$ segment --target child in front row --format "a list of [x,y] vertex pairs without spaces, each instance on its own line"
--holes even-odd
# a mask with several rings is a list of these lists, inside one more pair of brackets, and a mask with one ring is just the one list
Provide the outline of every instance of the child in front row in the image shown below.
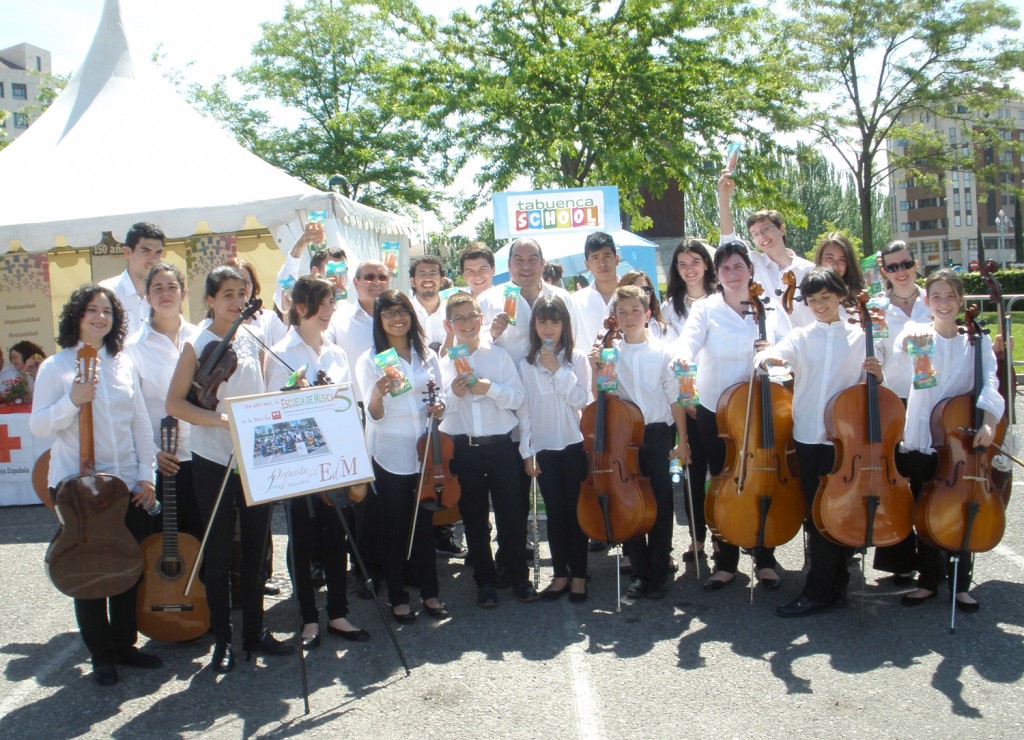
[[529,579],[525,548],[527,510],[520,486],[522,467],[511,433],[518,423],[516,412],[524,402],[524,389],[512,357],[502,348],[480,343],[482,314],[476,299],[466,293],[456,293],[446,304],[445,330],[454,335],[457,351],[462,344],[468,349],[471,373],[457,370],[450,356],[443,357],[440,364],[448,407],[439,430],[453,436],[455,446],[452,467],[459,480],[461,495],[459,505],[463,518],[469,552],[468,557],[478,589],[477,605],[486,608],[497,606],[497,574],[490,546],[488,499],[494,509],[499,550],[509,554],[505,564],[517,598],[526,603],[540,598]]
[[[672,488],[667,461],[677,457],[684,466],[690,458],[686,434],[685,411],[676,403],[678,384],[673,367],[671,347],[649,336],[646,325],[650,318],[649,300],[640,288],[631,285],[617,288],[610,309],[623,338],[615,343],[619,354],[616,369],[618,376],[617,395],[637,405],[641,410],[645,424],[643,445],[639,453],[639,464],[642,475],[650,479],[657,507],[656,520],[649,534],[625,543],[624,548],[633,568],[633,574],[626,596],[632,599],[645,598],[661,599],[667,595],[673,518]],[[595,347],[588,356],[594,381],[594,395],[598,394],[596,380],[606,369],[601,366],[601,348]],[[675,445],[677,429],[680,438]]]
[[[792,410],[794,425],[793,433],[804,497],[810,512],[822,476],[831,473],[835,458],[834,446],[826,439],[825,412],[828,402],[838,393],[862,381],[868,372],[882,382],[881,362],[875,357],[865,358],[865,333],[859,325],[847,323],[841,316],[841,307],[849,292],[842,278],[832,267],[815,267],[804,276],[798,287],[815,322],[793,329],[778,344],[758,352],[754,358],[755,367],[790,365],[794,375],[794,392]],[[806,525],[811,565],[803,591],[797,599],[776,609],[777,615],[783,617],[805,616],[826,610],[844,598],[849,578],[846,561],[853,555],[853,548],[840,546],[826,539],[811,522]]]

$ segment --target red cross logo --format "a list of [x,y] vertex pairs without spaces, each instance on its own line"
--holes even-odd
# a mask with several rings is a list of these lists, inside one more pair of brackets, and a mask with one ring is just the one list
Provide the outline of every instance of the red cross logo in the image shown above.
[[8,436],[8,425],[4,424],[0,424],[0,463],[11,463],[11,451],[23,449],[19,437],[12,437]]

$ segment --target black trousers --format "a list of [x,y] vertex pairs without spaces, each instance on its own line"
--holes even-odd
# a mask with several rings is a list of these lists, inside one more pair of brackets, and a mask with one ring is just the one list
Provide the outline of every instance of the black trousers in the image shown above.
[[[178,531],[184,533],[192,535],[201,541],[204,533],[204,518],[200,512],[194,486],[194,478],[191,460],[179,462],[179,472],[174,476],[178,527]],[[163,508],[162,513],[153,519],[154,531],[162,531],[163,519],[168,513],[168,503],[165,499],[164,492],[164,475],[157,471],[156,491]]]
[[[810,568],[803,591],[804,596],[822,603],[833,603],[845,595],[849,580],[847,561],[854,554],[854,548],[840,546],[828,540],[820,533],[811,520],[805,520],[805,529],[807,533],[810,558]],[[835,459],[834,447],[826,444],[806,444],[795,442],[800,474],[801,484],[808,512],[810,511],[822,476],[831,472]]]
[[[115,662],[117,653],[126,651],[134,645],[137,639],[136,596],[139,582],[126,591],[108,598],[92,599],[74,599],[74,610],[80,633],[94,664]],[[140,541],[151,532],[152,520],[141,508],[129,503],[125,518],[125,524],[136,540]]]
[[642,475],[650,479],[656,503],[656,521],[648,534],[625,543],[624,552],[629,556],[634,578],[640,578],[652,583],[661,584],[667,580],[674,518],[674,506],[671,481],[668,465],[668,455],[675,443],[675,426],[663,423],[645,425],[644,442],[639,454],[639,463]]
[[[692,494],[692,524],[697,544],[705,543],[707,535],[707,527],[704,506],[706,495],[706,481],[708,470],[708,458],[704,439],[700,432],[696,417],[686,414],[686,426],[688,442],[691,454],[691,461],[689,468],[690,487]],[[689,501],[687,500],[687,517],[690,518]],[[684,490],[684,500],[686,495]]]
[[455,435],[454,465],[461,489],[460,507],[465,529],[469,564],[473,567],[475,583],[479,586],[495,584],[497,576],[494,558],[491,551],[489,528],[489,504],[494,510],[497,531],[498,549],[504,553],[502,565],[514,586],[528,581],[528,568],[525,555],[525,545],[527,526],[527,509],[521,481],[525,474],[516,446],[510,439],[482,446],[470,446],[465,435]]
[[[697,428],[706,452],[709,472],[712,476],[720,474],[725,464],[725,442],[719,438],[715,413],[702,406],[697,406]],[[737,546],[727,543],[716,537],[718,544],[718,551],[715,556],[716,571],[735,573],[738,567],[740,550]],[[764,548],[754,554],[757,569],[777,567],[777,562],[774,556],[775,548]]]
[[588,540],[580,528],[577,513],[580,485],[587,472],[587,462],[580,442],[557,451],[545,450],[537,453],[537,463],[541,471],[538,482],[547,512],[547,530],[555,577],[587,577]]
[[[404,574],[409,533],[416,501],[418,474],[396,475],[386,470],[373,460],[376,494],[368,513],[370,518],[369,529],[377,543],[377,556],[388,590],[391,607],[409,604],[410,597],[404,586]],[[412,575],[424,600],[438,596],[438,583],[431,511],[419,510],[413,539],[412,562]]]
[[[317,493],[291,499],[287,504],[290,510],[290,529],[289,546],[291,550],[288,566],[304,624],[318,623],[319,619],[315,591],[312,583],[311,564],[315,554],[320,559],[326,578],[328,620],[342,618],[348,615],[347,590],[347,544],[345,532],[334,508],[325,504]],[[344,516],[348,515],[347,507],[340,512]]]
[[[234,530],[236,511],[240,521],[241,541],[241,597],[243,617],[243,633],[245,637],[254,636],[263,630],[263,568],[262,557],[266,541],[271,510],[271,505],[247,506],[238,474],[231,473],[219,508],[216,513],[204,554],[204,580],[211,617],[211,627],[217,641],[230,642],[232,638],[229,579],[234,546]],[[210,521],[218,492],[227,467],[194,454],[193,467],[197,498],[205,523]]]

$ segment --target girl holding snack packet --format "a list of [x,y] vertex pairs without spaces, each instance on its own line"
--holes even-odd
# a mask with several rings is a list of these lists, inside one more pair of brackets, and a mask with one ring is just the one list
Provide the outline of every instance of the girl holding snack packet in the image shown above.
[[534,305],[530,321],[530,352],[518,365],[527,400],[519,410],[520,451],[525,463],[526,475],[537,478],[547,511],[547,528],[554,572],[554,580],[541,594],[541,600],[554,601],[569,591],[569,601],[580,604],[587,598],[586,579],[588,542],[578,523],[577,506],[580,484],[587,472],[587,463],[583,451],[579,417],[589,398],[589,369],[586,356],[574,347],[570,313],[559,296],[541,296]]
[[[715,252],[714,265],[720,292],[694,304],[675,348],[684,362],[696,361],[700,404],[697,408],[696,423],[701,444],[706,452],[709,472],[713,475],[720,473],[725,463],[726,450],[724,442],[718,435],[716,411],[719,398],[728,387],[749,381],[754,354],[782,338],[785,332],[779,325],[780,308],[766,313],[768,342],[758,342],[758,326],[748,312],[749,291],[754,269],[743,242],[733,241],[719,247]],[[704,590],[715,591],[723,588],[734,580],[739,560],[739,547],[716,540],[716,571],[704,584]],[[697,541],[692,547],[699,553],[703,551],[706,535],[704,511],[705,487],[694,477],[692,489]],[[773,549],[764,548],[757,555],[758,579],[767,590],[777,588],[779,583]],[[781,326],[789,327],[784,318]]]
[[[960,333],[957,320],[964,305],[964,288],[960,277],[951,270],[941,269],[931,274],[925,282],[925,302],[932,314],[931,324],[908,323],[895,340],[894,362],[909,377],[909,367],[928,354],[912,355],[912,347],[933,344],[932,373],[922,372],[921,382],[913,382],[909,390],[903,447],[907,452],[907,466],[913,494],[917,500],[925,482],[935,476],[938,460],[931,434],[931,412],[940,401],[972,391],[974,380],[974,349],[967,335]],[[984,411],[984,419],[973,440],[975,448],[992,444],[996,425],[1005,410],[1005,404],[998,392],[995,358],[989,336],[981,335],[984,386],[977,404]],[[916,546],[917,589],[902,597],[903,606],[914,607],[937,595],[939,585],[946,579],[949,555],[918,540]],[[968,592],[972,575],[972,558],[961,558],[956,584],[950,584],[958,609],[970,613],[979,611],[979,604]]]
[[[420,468],[415,445],[426,428],[428,417],[441,418],[446,404],[442,392],[435,405],[428,407],[424,402],[430,380],[440,385],[441,375],[436,354],[427,348],[422,327],[410,299],[398,290],[388,290],[375,300],[373,320],[373,345],[356,363],[356,376],[365,400],[367,449],[372,459],[377,494],[369,514],[369,527],[379,545],[379,558],[388,589],[393,618],[402,625],[414,622],[417,614],[411,610],[409,593],[404,588],[404,567],[410,528],[416,503]],[[412,551],[413,576],[419,588],[425,611],[435,619],[446,619],[450,615],[439,597],[432,520],[429,512],[421,512],[416,520]],[[381,353],[393,357],[395,361],[377,362]]]

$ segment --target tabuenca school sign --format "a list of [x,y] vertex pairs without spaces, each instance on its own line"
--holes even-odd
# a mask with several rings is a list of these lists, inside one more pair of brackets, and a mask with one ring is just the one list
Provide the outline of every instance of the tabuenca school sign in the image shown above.
[[618,192],[615,186],[604,186],[591,188],[495,193],[492,199],[496,237],[514,239],[519,237],[576,231],[588,231],[618,229],[620,224]]

